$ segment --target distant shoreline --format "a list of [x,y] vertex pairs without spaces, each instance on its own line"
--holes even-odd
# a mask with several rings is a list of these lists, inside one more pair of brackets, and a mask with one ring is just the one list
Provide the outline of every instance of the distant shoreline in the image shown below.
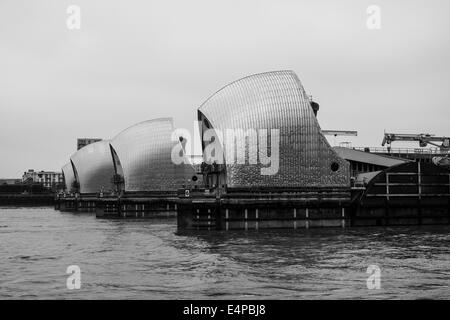
[[0,206],[14,206],[18,205],[25,206],[50,206],[54,205],[55,198],[53,193],[47,194],[16,194],[13,193],[9,194],[0,194]]

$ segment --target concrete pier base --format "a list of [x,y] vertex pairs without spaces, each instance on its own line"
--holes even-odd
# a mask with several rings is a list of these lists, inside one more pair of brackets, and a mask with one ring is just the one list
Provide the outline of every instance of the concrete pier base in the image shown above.
[[55,209],[62,211],[75,212],[89,212],[94,213],[96,209],[97,198],[92,196],[85,197],[69,197],[59,198],[55,200]]
[[159,194],[152,194],[147,193],[143,194],[137,194],[123,196],[119,197],[115,196],[109,196],[83,195],[75,197],[60,197],[56,200],[55,209],[62,211],[77,212],[86,212],[95,213],[97,218],[130,219],[138,219],[158,217],[176,217],[177,205],[175,196],[169,194],[166,196]]
[[167,198],[140,197],[138,198],[99,198],[96,203],[96,218],[103,218],[126,219],[140,219],[153,218],[176,217],[177,204],[175,203],[175,199]]
[[303,229],[332,227],[339,228],[374,226],[397,226],[450,224],[450,197],[446,195],[435,195],[418,197],[404,196],[395,198],[392,194],[388,200],[379,196],[362,198],[362,191],[349,190],[329,190],[325,192],[292,192],[286,193],[274,192],[262,195],[254,192],[242,193],[229,193],[218,196],[197,194],[190,192],[188,197],[179,196],[177,214],[178,228],[182,230],[249,230],[272,229]]
[[316,208],[310,208],[286,206],[277,205],[273,206],[269,205],[256,207],[251,205],[247,207],[241,206],[229,206],[193,203],[180,205],[178,211],[178,228],[192,230],[249,230],[272,229],[302,229],[332,227],[345,227],[346,224],[350,225],[349,216],[345,215],[346,208],[342,207]]
[[266,195],[252,193],[244,194],[231,194],[223,195],[219,198],[211,197],[193,196],[189,198],[180,198],[178,202],[178,229],[197,230],[249,230],[272,229],[301,229],[331,227],[344,227],[350,224],[350,190],[330,190],[325,193],[313,192],[282,193]]

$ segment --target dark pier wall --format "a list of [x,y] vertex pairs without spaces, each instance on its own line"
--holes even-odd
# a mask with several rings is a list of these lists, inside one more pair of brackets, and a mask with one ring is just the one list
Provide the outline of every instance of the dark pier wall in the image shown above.
[[350,223],[350,189],[320,191],[311,190],[307,192],[292,192],[251,193],[238,193],[223,195],[219,198],[194,196],[188,199],[180,199],[178,203],[178,229],[203,230],[248,230],[271,229],[291,229],[333,227],[344,227]]
[[432,164],[417,162],[404,164],[386,169],[371,180],[364,191],[354,200],[355,211],[353,219],[355,226],[374,225],[378,226],[393,225],[413,225],[450,224],[450,171]]
[[0,194],[0,206],[53,206],[55,203],[55,198],[53,194]]
[[249,206],[217,205],[200,205],[199,204],[180,204],[178,212],[178,225],[179,229],[198,230],[248,230],[271,229],[290,229],[334,227],[345,227],[349,222],[349,218],[346,207],[333,207],[325,208],[309,207],[307,208],[300,206],[276,204],[277,205],[269,204],[263,206],[247,205]]
[[212,230],[288,229],[327,227],[393,226],[414,225],[435,225],[450,224],[450,171],[432,164],[417,162],[410,162],[391,167],[383,171],[373,178],[366,187],[359,189],[337,190],[297,190],[282,191],[278,189],[257,193],[249,191],[229,192],[222,194],[216,198],[200,194],[196,195],[191,193],[189,197],[180,197],[178,215],[178,228],[191,230],[207,229]]
[[102,197],[81,195],[77,197],[61,197],[55,201],[55,209],[63,211],[80,212],[88,212],[95,213],[98,218],[136,218],[140,219],[144,218],[161,217],[176,217],[177,204],[175,202],[176,198],[166,197],[158,197],[150,195],[142,195],[130,197]]
[[139,219],[162,217],[176,217],[177,205],[175,199],[167,198],[159,198],[141,197],[139,198],[106,198],[98,199],[96,203],[96,216],[99,218],[116,218]]
[[55,210],[74,212],[95,212],[97,199],[96,197],[64,197],[56,199],[55,206]]

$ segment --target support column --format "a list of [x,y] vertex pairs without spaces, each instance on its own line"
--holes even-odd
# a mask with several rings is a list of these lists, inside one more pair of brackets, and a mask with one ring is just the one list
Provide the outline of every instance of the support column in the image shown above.
[[294,208],[294,214],[293,212],[294,220],[293,225],[294,229],[297,229],[297,219],[296,221],[297,215],[297,210],[298,209]]
[[309,229],[309,210],[310,209],[306,208],[305,217],[306,217],[305,224],[306,229]]
[[117,216],[119,216],[120,218],[121,214],[121,200],[122,199],[118,198],[116,204],[117,212]]
[[422,183],[421,179],[422,181],[421,172],[421,164],[422,163],[418,162],[418,189],[419,199],[421,199],[422,191]]
[[450,174],[448,175],[449,179],[449,190],[448,205],[448,223],[450,226]]
[[225,214],[226,224],[225,222],[226,227],[226,231],[230,230],[229,229],[229,220],[228,222],[229,216],[229,210],[227,209],[225,210]]
[[245,228],[246,232],[248,229],[248,220],[247,222],[248,216],[248,211],[249,210],[245,209],[244,214],[245,224],[244,222]]
[[389,194],[390,194],[389,185],[389,173],[386,173],[386,190],[387,200],[389,200],[390,199]]
[[208,209],[208,231],[210,231],[211,219],[210,221],[211,218],[211,214],[210,216],[211,211],[212,210]]
[[199,230],[199,226],[200,222],[199,220],[200,218],[199,213],[199,209],[196,210],[197,214],[196,216],[197,220],[197,230]]

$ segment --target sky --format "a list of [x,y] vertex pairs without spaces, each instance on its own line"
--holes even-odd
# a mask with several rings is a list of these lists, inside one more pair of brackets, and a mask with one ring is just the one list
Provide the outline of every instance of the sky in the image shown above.
[[[449,136],[450,103],[450,2],[445,0],[372,0],[312,1],[290,0],[78,0],[0,0],[0,178],[18,178],[27,170],[59,170],[76,150],[76,139],[80,137],[97,137],[108,139],[135,123],[155,118],[173,116],[176,126],[193,130],[198,108],[211,94],[230,82],[251,74],[284,69],[295,71],[307,92],[320,104],[318,119],[322,129],[358,130],[358,138],[341,137],[355,146],[380,147],[384,130],[396,133],[427,133]],[[69,29],[66,23],[69,16],[66,8],[76,4],[81,10],[80,29]],[[380,8],[380,29],[369,29],[366,22],[371,15],[366,9],[373,4]]]

